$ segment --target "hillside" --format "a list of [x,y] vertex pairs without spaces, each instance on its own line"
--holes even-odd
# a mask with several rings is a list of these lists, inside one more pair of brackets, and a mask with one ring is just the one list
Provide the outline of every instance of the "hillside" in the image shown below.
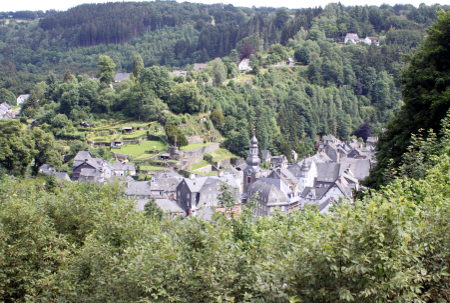
[[421,6],[417,8],[410,5],[355,7],[345,7],[334,3],[324,8],[291,10],[266,8],[262,9],[239,8],[228,5],[208,5],[159,1],[142,3],[115,3],[82,5],[63,12],[45,12],[0,13],[3,18],[0,23],[0,49],[2,66],[0,82],[2,87],[10,89],[16,94],[29,90],[34,79],[40,79],[51,70],[60,75],[67,69],[75,74],[84,73],[94,74],[98,55],[105,53],[112,57],[121,71],[131,70],[133,53],[141,53],[146,66],[157,64],[180,67],[197,62],[202,62],[229,55],[234,48],[243,55],[250,50],[267,50],[273,44],[280,43],[284,46],[302,28],[306,30],[319,27],[328,38],[336,42],[342,41],[347,32],[354,32],[363,37],[379,35],[387,37],[386,43],[398,51],[407,52],[421,41],[425,29],[436,17],[436,12],[441,6]]

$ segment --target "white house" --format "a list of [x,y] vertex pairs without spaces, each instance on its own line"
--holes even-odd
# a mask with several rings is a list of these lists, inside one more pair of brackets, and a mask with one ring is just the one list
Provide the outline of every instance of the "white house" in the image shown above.
[[30,96],[30,94],[22,94],[21,96],[20,94],[16,100],[18,106],[22,104],[27,101]]
[[250,65],[250,59],[242,59],[238,66],[239,71],[247,71],[252,69]]
[[360,39],[356,33],[347,33],[344,39],[344,42],[345,44],[350,43],[356,44],[356,43],[360,42]]

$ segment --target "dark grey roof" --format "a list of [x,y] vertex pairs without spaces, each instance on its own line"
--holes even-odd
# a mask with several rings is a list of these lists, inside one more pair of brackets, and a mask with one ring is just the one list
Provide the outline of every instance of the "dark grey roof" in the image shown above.
[[289,169],[285,168],[280,168],[273,170],[268,176],[268,178],[271,178],[284,179],[282,180],[292,185],[298,184],[298,181],[296,177]]
[[317,181],[324,182],[334,182],[339,176],[340,168],[340,164],[338,163],[331,162],[329,163],[317,163]]
[[160,178],[154,179],[150,182],[150,186],[151,190],[169,192],[174,192],[181,181],[183,177],[170,177],[166,178]]
[[151,191],[150,182],[146,181],[128,181],[125,190],[125,194],[128,196],[151,196]]
[[268,159],[270,159],[271,155],[269,150],[261,150],[262,159],[266,161]]
[[39,172],[43,174],[48,175],[53,173],[57,171],[54,168],[48,164],[44,164],[39,167]]
[[55,172],[54,174],[56,178],[68,181],[70,181],[70,178],[67,172]]
[[116,170],[116,171],[120,170],[127,171],[134,171],[136,170],[135,165],[134,163],[128,163],[130,162],[125,163],[117,162],[115,163],[109,164],[109,165],[112,170]]
[[184,214],[185,212],[177,203],[176,201],[169,199],[155,199],[155,201],[158,207],[160,207],[164,212],[173,213],[177,213]]
[[301,197],[311,199],[319,200],[327,193],[330,188],[331,187],[306,187],[301,194]]
[[267,205],[272,205],[283,204],[288,203],[289,199],[277,186],[272,184],[281,181],[272,179],[270,184],[268,180],[264,180],[260,179],[250,185],[247,192],[249,197],[251,197],[256,194],[260,195],[259,196],[259,201]]
[[369,175],[370,171],[370,160],[368,159],[362,159],[346,158],[341,160],[341,170],[344,171],[348,168],[352,171],[354,178],[355,176],[358,180],[362,180],[364,179]]
[[85,151],[79,151],[76,155],[73,160],[73,166],[74,168],[85,162],[85,160],[89,160],[93,158],[88,150]]
[[200,192],[201,189],[203,185],[208,177],[196,177],[192,178],[185,178],[184,181],[191,192]]

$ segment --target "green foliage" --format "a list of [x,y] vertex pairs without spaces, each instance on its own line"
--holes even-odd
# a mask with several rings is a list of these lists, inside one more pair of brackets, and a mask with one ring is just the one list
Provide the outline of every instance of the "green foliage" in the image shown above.
[[10,91],[4,88],[1,88],[0,91],[0,103],[6,102],[7,103],[10,105],[16,105],[16,98],[14,94]]
[[[402,178],[354,203],[343,202],[326,215],[308,209],[285,216],[277,215],[257,219],[252,216],[251,208],[244,208],[239,216],[230,217],[219,214],[211,221],[206,222],[194,217],[182,220],[136,212],[132,203],[121,200],[118,186],[86,184],[49,185],[45,179],[16,180],[6,177],[0,190],[0,249],[2,253],[0,272],[0,299],[6,302],[97,302],[101,301],[132,302],[368,302],[443,302],[447,300],[450,282],[448,274],[449,258],[450,206],[449,155],[443,154],[438,162],[419,180]],[[221,194],[225,202],[233,202],[230,195]]]
[[161,220],[163,215],[163,211],[158,207],[154,199],[152,199],[146,203],[144,207],[144,214],[149,217],[155,219]]
[[167,101],[169,107],[173,112],[178,113],[187,113],[192,114],[200,112],[204,112],[207,107],[206,100],[201,94],[199,90],[196,85],[189,83],[181,83],[173,86],[171,90],[170,96]]
[[24,125],[17,121],[5,120],[0,120],[0,165],[10,173],[16,175],[25,175],[26,171],[35,155],[36,155],[35,143],[30,132],[26,130]]
[[98,69],[98,73],[97,76],[102,83],[110,84],[113,80],[115,75],[115,71],[116,65],[112,59],[109,56],[105,55],[100,55],[98,61],[97,65]]
[[215,127],[219,129],[223,126],[224,122],[224,116],[221,110],[219,109],[214,109],[211,113],[210,118]]
[[167,126],[166,124],[165,130],[169,143],[176,146],[180,147],[189,145],[186,137],[182,131],[176,125],[172,124],[168,124]]
[[134,56],[133,69],[133,74],[135,79],[139,79],[139,78],[141,74],[144,69],[144,63],[142,58],[141,55],[137,54]]
[[450,70],[450,48],[447,42],[450,36],[450,12],[441,12],[437,22],[430,27],[429,34],[426,38],[424,43],[410,59],[409,65],[402,78],[403,84],[402,92],[404,104],[400,111],[390,122],[387,127],[387,131],[381,136],[377,147],[378,151],[377,157],[378,163],[370,178],[370,184],[378,186],[387,182],[383,178],[384,172],[391,161],[394,166],[399,166],[402,162],[402,155],[406,152],[411,140],[411,134],[416,134],[420,128],[425,129],[432,129],[438,133],[440,129],[440,122],[445,116],[450,104],[450,79],[448,75]]

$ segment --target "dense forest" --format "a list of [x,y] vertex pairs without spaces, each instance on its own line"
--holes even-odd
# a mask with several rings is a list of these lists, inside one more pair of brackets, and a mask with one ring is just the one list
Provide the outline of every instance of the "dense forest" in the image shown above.
[[347,32],[354,32],[363,37],[377,35],[385,36],[386,40],[382,47],[385,54],[407,52],[421,41],[425,30],[436,17],[436,10],[447,7],[421,5],[418,9],[411,5],[351,7],[345,7],[339,4],[329,4],[325,8],[292,10],[284,9],[237,8],[231,5],[207,5],[158,1],[160,2],[91,4],[78,6],[65,12],[34,13],[35,18],[31,20],[32,13],[3,13],[4,18],[0,27],[0,48],[2,72],[11,76],[1,79],[2,86],[13,89],[16,94],[31,87],[25,83],[53,69],[57,75],[68,69],[75,74],[86,72],[92,74],[99,54],[106,53],[116,62],[118,70],[131,70],[133,54],[138,52],[143,57],[145,66],[157,64],[179,67],[196,62],[202,62],[229,55],[232,49],[252,51],[268,50],[273,43],[285,45],[301,30],[320,29],[329,41],[341,42]]

